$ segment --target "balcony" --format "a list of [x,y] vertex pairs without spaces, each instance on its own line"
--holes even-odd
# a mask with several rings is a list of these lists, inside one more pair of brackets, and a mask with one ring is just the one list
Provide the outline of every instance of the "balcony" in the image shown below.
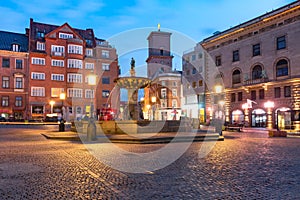
[[51,54],[51,56],[56,57],[64,57],[65,55],[65,53],[63,52],[58,52],[52,51]]
[[270,80],[267,78],[261,78],[259,79],[249,80],[245,80],[244,82],[244,86],[253,85],[267,82]]

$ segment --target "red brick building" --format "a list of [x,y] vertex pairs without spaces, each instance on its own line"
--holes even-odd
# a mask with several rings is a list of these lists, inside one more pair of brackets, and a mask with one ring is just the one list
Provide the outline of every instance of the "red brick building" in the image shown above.
[[[47,114],[56,113],[63,113],[64,119],[71,120],[82,117],[90,112],[90,105],[94,105],[97,110],[110,104],[109,95],[114,86],[113,80],[117,77],[119,71],[116,50],[109,45],[107,41],[95,38],[93,29],[73,29],[68,23],[59,26],[35,22],[30,18],[29,37],[29,106],[28,113],[29,119],[45,118]],[[94,87],[88,84],[88,77],[91,73],[97,75],[97,83]],[[66,98],[63,100],[59,97],[63,92]]]
[[22,120],[26,118],[27,106],[28,82],[27,83],[28,71],[28,38],[26,34],[22,34],[2,31],[0,31],[0,81],[1,79],[0,96],[1,101],[0,108],[0,116],[7,119],[16,120]]

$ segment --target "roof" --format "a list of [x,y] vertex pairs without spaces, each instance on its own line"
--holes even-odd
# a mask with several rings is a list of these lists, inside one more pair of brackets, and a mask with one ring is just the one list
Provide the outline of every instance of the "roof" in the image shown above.
[[0,49],[2,50],[6,50],[11,51],[12,49],[12,44],[16,44],[20,45],[20,52],[28,52],[28,37],[24,34],[10,32],[4,31],[0,31]]
[[[31,38],[36,39],[37,32],[43,32],[45,35],[60,27],[60,26],[49,24],[42,23],[38,22],[34,22],[33,19],[29,19],[31,20],[31,25],[30,30],[31,30],[30,34]],[[90,46],[95,46],[95,39],[93,29],[88,28],[87,30],[73,28],[83,39],[92,41],[92,45],[90,42],[87,42],[87,45]],[[65,24],[67,24],[66,22]]]

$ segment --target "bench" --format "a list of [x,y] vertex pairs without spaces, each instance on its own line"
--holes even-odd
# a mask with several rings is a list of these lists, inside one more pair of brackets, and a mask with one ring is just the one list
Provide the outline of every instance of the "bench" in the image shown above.
[[228,131],[235,131],[242,132],[243,127],[242,126],[234,125],[229,125],[225,127],[225,130]]

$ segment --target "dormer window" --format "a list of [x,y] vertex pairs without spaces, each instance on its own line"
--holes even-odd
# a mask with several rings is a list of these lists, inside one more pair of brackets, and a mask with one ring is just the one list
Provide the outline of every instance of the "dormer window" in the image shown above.
[[20,50],[20,45],[18,44],[12,44],[12,51],[19,52]]
[[73,34],[63,33],[59,33],[59,38],[64,39],[66,39],[73,38]]

